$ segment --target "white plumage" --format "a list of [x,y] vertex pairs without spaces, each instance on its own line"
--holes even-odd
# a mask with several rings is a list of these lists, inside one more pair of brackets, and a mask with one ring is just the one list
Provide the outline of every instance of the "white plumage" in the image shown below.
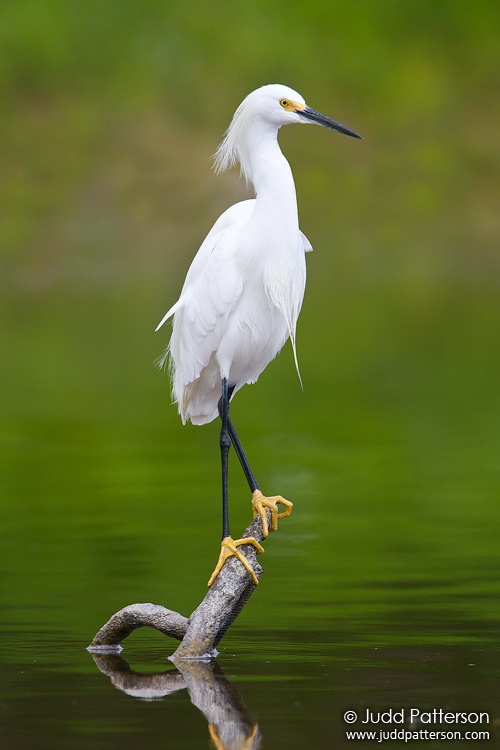
[[208,423],[217,417],[222,378],[226,378],[235,392],[246,383],[253,383],[290,337],[295,355],[295,330],[304,294],[306,276],[305,253],[313,248],[299,228],[295,188],[291,169],[277,142],[278,129],[285,124],[313,121],[324,126],[358,137],[354,132],[307,107],[301,95],[286,86],[272,84],[253,91],[238,108],[215,157],[216,170],[220,172],[239,162],[244,178],[254,186],[255,198],[235,204],[221,215],[201,246],[190,267],[179,299],[164,316],[157,329],[173,314],[172,338],[161,362],[169,362],[174,397],[183,422],[190,420],[195,424]]
[[252,545],[259,554],[265,550],[253,536],[233,540],[229,528],[228,499],[228,453],[233,445],[252,493],[252,512],[261,519],[263,537],[278,529],[278,520],[291,515],[292,503],[279,495],[267,497],[261,492],[229,415],[229,399],[244,383],[253,383],[290,337],[296,362],[295,332],[304,294],[306,277],[305,252],[312,249],[299,227],[295,188],[290,166],[279,148],[277,134],[281,125],[299,122],[313,122],[354,137],[360,137],[350,129],[309,108],[298,93],[283,85],[268,85],[254,91],[239,106],[215,158],[216,171],[222,171],[239,162],[243,176],[255,189],[255,198],[238,203],[224,212],[203,242],[190,267],[179,299],[165,315],[157,329],[173,315],[173,334],[161,363],[169,362],[174,397],[184,423],[204,424],[217,418],[220,406],[221,427],[220,440],[222,476],[222,539],[219,560],[207,585],[212,585],[228,557],[236,556],[257,585],[258,579],[248,559],[239,548]]

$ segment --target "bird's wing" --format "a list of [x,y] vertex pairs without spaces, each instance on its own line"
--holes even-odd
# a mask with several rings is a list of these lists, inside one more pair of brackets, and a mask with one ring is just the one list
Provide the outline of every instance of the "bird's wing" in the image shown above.
[[220,373],[213,356],[219,346],[224,329],[223,323],[240,297],[243,286],[243,280],[234,249],[238,247],[238,236],[251,215],[255,201],[245,201],[229,208],[216,223],[199,250],[190,267],[179,299],[165,317],[175,314],[172,335],[168,348],[159,364],[165,364],[169,353],[174,397],[183,415],[190,395],[184,390],[204,373],[203,381],[197,384],[198,390],[207,391],[211,389],[211,379],[220,380]]
[[305,252],[311,252],[313,249],[311,244],[308,239],[304,234],[303,232],[299,230],[301,238],[304,251]]
[[187,303],[200,276],[205,276],[206,267],[208,263],[214,263],[213,253],[217,248],[222,249],[225,244],[224,239],[228,232],[245,223],[250,217],[254,207],[255,199],[251,199],[233,205],[224,212],[215,223],[195,256],[187,273],[179,299],[165,314],[155,330],[158,331],[171,316]]

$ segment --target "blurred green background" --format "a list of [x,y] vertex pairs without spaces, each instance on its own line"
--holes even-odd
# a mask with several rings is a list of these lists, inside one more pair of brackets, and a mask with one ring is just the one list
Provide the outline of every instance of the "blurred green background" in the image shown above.
[[[2,0],[0,29],[1,319],[1,522],[6,620],[29,622],[35,605],[47,626],[71,627],[86,641],[112,612],[131,601],[154,600],[188,613],[200,597],[217,552],[220,519],[217,426],[183,428],[170,401],[168,379],[152,365],[167,343],[167,330],[155,335],[154,327],[177,297],[190,260],[216,217],[231,203],[248,195],[236,171],[216,178],[210,160],[237,105],[250,90],[268,82],[282,82],[298,90],[310,105],[354,128],[366,138],[360,143],[317,128],[286,128],[279,141],[294,170],[302,228],[316,251],[308,257],[308,284],[297,336],[304,392],[300,391],[289,346],[254,386],[243,390],[234,401],[233,416],[264,488],[295,500],[295,512],[270,543],[265,565],[272,572],[246,622],[262,617],[267,603],[283,600],[283,616],[293,621],[293,606],[311,605],[335,617],[344,610],[351,628],[360,606],[373,624],[387,597],[414,623],[416,603],[393,592],[351,601],[349,585],[377,581],[451,581],[450,586],[485,592],[480,615],[492,620],[500,613],[492,597],[497,581],[500,468],[499,244],[500,80],[500,7],[497,2],[369,0],[242,2]],[[232,488],[233,529],[245,528],[250,508],[243,479],[233,463]]]
[[[188,697],[163,706],[120,700],[82,649],[113,612],[135,601],[154,601],[188,614],[201,600],[218,553],[220,523],[218,426],[183,427],[170,400],[168,378],[152,365],[167,344],[168,330],[153,330],[177,296],[190,261],[219,213],[248,194],[236,171],[216,177],[210,159],[243,96],[262,84],[279,81],[299,91],[310,105],[362,133],[363,143],[317,128],[284,128],[279,141],[294,170],[302,229],[316,250],[308,256],[308,287],[298,329],[298,349],[304,388],[301,393],[289,345],[254,385],[239,392],[231,413],[263,489],[292,499],[295,512],[266,543],[265,575],[252,600],[223,641],[220,662],[231,662],[267,738],[277,736],[282,747],[329,747],[343,708],[378,698],[385,709],[394,699],[420,701],[428,689],[436,704],[486,709],[498,680],[500,477],[500,194],[500,4],[495,0],[293,0],[233,2],[189,0],[1,0],[0,12],[0,297],[2,358],[0,396],[1,693],[2,737],[14,747],[127,747],[125,728],[164,748],[166,710],[170,729],[189,727],[176,747],[199,747],[208,734],[201,717],[195,731]],[[250,520],[250,497],[235,461],[230,476],[232,531],[238,534]],[[164,657],[174,648],[156,633],[134,633],[125,653],[153,647]]]

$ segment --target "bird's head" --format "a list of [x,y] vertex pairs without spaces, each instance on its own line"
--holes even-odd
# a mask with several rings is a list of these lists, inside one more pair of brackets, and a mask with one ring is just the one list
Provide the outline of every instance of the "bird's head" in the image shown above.
[[348,127],[310,108],[300,94],[289,87],[279,84],[270,84],[261,87],[248,95],[239,108],[253,117],[258,117],[279,127],[283,125],[297,123],[314,123],[352,137],[362,139],[360,135]]
[[216,171],[221,172],[239,161],[242,165],[242,172],[247,173],[243,164],[244,158],[245,141],[250,125],[256,125],[266,130],[273,129],[277,131],[282,125],[297,123],[315,123],[324,127],[355,138],[362,139],[360,135],[346,126],[310,108],[300,94],[289,87],[279,84],[269,84],[256,89],[247,96],[237,109],[223,141],[220,146],[215,156],[215,165]]

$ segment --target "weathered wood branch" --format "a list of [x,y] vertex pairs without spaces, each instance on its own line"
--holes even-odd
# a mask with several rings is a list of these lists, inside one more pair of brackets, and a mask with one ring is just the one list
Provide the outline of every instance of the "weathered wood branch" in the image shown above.
[[[92,652],[120,651],[122,641],[136,629],[144,626],[151,627],[181,642],[170,658],[174,660],[189,659],[207,659],[217,655],[216,647],[228,629],[245,606],[256,587],[250,575],[244,567],[234,556],[228,559],[201,603],[188,619],[183,616],[160,605],[148,604],[137,604],[129,605],[113,615],[109,620],[98,632],[87,649]],[[249,561],[259,581],[263,570],[256,558],[256,549],[250,544],[238,547]],[[259,543],[263,538],[261,519],[257,516],[242,534],[242,538],[254,537]],[[270,511],[267,512],[270,524]]]
[[162,606],[149,603],[141,603],[127,606],[115,613],[105,625],[98,631],[89,647],[90,651],[106,651],[119,650],[122,641],[135,630],[141,627],[151,627],[177,640],[182,640],[187,630],[188,619],[181,615]]

